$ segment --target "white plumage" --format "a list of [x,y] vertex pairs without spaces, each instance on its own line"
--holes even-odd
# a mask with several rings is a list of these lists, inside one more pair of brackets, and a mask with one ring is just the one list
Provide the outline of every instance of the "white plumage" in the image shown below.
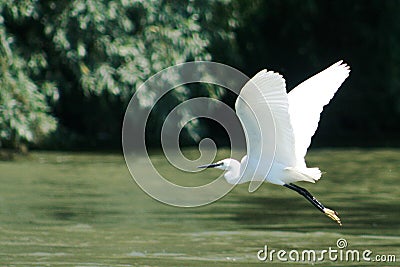
[[[348,76],[350,71],[347,65],[340,61],[305,81],[288,93],[286,91],[285,81],[281,75],[271,71],[263,70],[256,74],[242,89],[235,105],[236,111],[245,131],[247,146],[247,154],[240,163],[233,159],[223,160],[218,168],[226,170],[225,177],[229,183],[242,183],[250,181],[266,181],[280,185],[300,181],[314,182],[322,176],[319,168],[307,168],[304,158],[313,136],[318,126],[319,118],[324,106],[330,101],[342,83]],[[266,169],[264,162],[271,161],[272,151],[259,148],[272,143],[271,128],[275,126],[275,155],[270,169]],[[272,117],[268,117],[268,109],[271,109]]]
[[325,207],[306,190],[291,183],[301,181],[314,182],[320,179],[321,171],[316,167],[308,168],[304,159],[312,137],[317,129],[323,107],[329,103],[340,86],[349,75],[350,69],[344,62],[340,61],[331,66],[300,84],[287,94],[285,81],[281,75],[271,71],[263,70],[256,74],[242,89],[235,105],[237,115],[245,131],[247,147],[247,156],[243,157],[240,163],[234,159],[225,159],[213,164],[201,166],[203,168],[215,167],[226,171],[224,176],[228,183],[237,184],[251,181],[248,191],[253,191],[264,181],[279,185],[283,185],[298,192],[329,217],[341,224],[340,220],[336,212]]

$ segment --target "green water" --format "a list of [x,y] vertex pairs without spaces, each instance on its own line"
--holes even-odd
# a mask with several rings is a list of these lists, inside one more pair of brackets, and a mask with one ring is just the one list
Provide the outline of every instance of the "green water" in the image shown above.
[[[141,191],[131,178],[121,155],[53,153],[33,153],[30,157],[11,162],[0,162],[0,266],[247,266],[258,265],[287,266],[307,266],[303,263],[281,262],[277,260],[262,262],[257,259],[257,252],[267,244],[269,249],[282,250],[322,250],[331,247],[337,249],[336,240],[344,237],[348,243],[347,249],[371,250],[373,255],[396,255],[397,263],[330,261],[328,257],[323,261],[314,262],[318,266],[398,266],[400,259],[400,189],[398,185],[400,174],[400,150],[317,150],[311,152],[307,158],[310,166],[318,166],[326,173],[317,184],[301,183],[323,203],[339,211],[343,224],[342,228],[318,211],[309,203],[294,192],[283,187],[265,184],[254,193],[247,193],[247,185],[238,186],[222,199],[210,205],[198,208],[175,208],[157,202]],[[211,170],[196,176],[205,180],[218,172]],[[154,155],[154,159],[164,164],[159,155]],[[184,179],[182,172],[176,172],[176,176]],[[223,157],[228,151],[220,151],[219,157]]]

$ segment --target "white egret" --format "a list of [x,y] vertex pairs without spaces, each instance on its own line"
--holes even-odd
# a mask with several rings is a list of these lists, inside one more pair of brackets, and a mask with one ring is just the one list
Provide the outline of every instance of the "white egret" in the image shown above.
[[[243,87],[235,105],[236,112],[245,131],[248,155],[244,156],[240,162],[230,158],[219,161],[215,163],[201,166],[198,168],[216,168],[225,170],[224,176],[228,183],[237,184],[256,180],[284,186],[297,192],[303,196],[322,212],[341,225],[341,221],[337,212],[328,208],[323,205],[305,189],[294,184],[294,182],[305,181],[314,183],[320,179],[321,175],[319,168],[308,168],[304,159],[312,137],[316,131],[323,107],[328,104],[340,86],[349,75],[350,67],[344,63],[340,61],[300,84],[288,93],[286,91],[285,81],[281,75],[271,71],[263,70],[258,73]],[[271,142],[271,140],[266,140],[267,133],[274,125],[258,125],[255,116],[260,118],[267,113],[266,103],[270,108],[275,126],[275,154],[269,172],[258,171],[258,163],[263,161],[263,157],[272,155],[263,151],[258,155],[253,156],[250,151],[256,151],[262,143]],[[252,171],[243,171],[247,167]],[[260,130],[260,134],[254,133]]]

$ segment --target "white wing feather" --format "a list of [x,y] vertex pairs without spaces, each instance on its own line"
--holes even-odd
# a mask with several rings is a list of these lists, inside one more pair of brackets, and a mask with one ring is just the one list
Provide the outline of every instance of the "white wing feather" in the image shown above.
[[[288,111],[288,99],[285,86],[285,81],[281,75],[270,71],[263,70],[258,73],[243,87],[235,105],[236,111],[245,131],[248,150],[248,163],[261,161],[260,164],[266,164],[266,161],[271,161],[278,162],[287,166],[294,166],[296,160],[294,150],[294,137]],[[274,147],[267,149],[268,144],[274,146],[274,136],[275,138],[275,156],[272,160]],[[275,136],[270,132],[274,133],[274,123],[275,125]],[[261,166],[251,166],[258,168]],[[268,115],[272,115],[270,119]]]
[[290,120],[294,135],[295,145],[296,167],[301,168],[305,168],[306,166],[304,159],[311,142],[311,139],[317,129],[323,107],[329,103],[340,86],[349,75],[350,69],[346,64],[339,61],[323,71],[317,74],[295,87],[288,95]]
[[[330,101],[344,80],[348,77],[350,70],[348,66],[340,61],[300,84],[288,94],[286,92],[285,81],[280,74],[269,71],[263,70],[258,73],[243,87],[235,105],[237,114],[245,131],[247,146],[247,157],[245,161],[253,166],[246,166],[253,172],[242,175],[253,181],[263,181],[267,176],[269,170],[266,166],[282,165],[289,175],[288,181],[305,181],[314,182],[320,178],[321,174],[318,168],[307,168],[304,159],[312,137],[316,131],[323,107]],[[269,177],[269,182],[281,184],[285,178],[281,177]],[[259,185],[254,188],[250,183],[249,191],[254,191]]]

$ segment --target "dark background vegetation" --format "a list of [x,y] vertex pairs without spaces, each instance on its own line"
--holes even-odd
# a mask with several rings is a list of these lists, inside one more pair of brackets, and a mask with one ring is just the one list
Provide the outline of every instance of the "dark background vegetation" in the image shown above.
[[[127,104],[138,87],[153,74],[171,65],[194,60],[212,60],[230,65],[250,76],[264,68],[280,72],[285,77],[289,90],[305,79],[341,59],[351,66],[351,73],[322,117],[318,133],[314,139],[314,146],[398,146],[400,129],[400,5],[400,1],[388,0],[353,1],[283,0],[250,1],[238,0],[186,1],[130,1],[126,0],[104,1],[35,1],[31,0],[9,1],[0,0],[0,149],[28,147],[39,149],[119,149],[121,145],[121,124]],[[150,127],[159,128],[172,105],[196,96],[216,97],[234,106],[235,96],[212,87],[191,87],[184,93],[174,93],[156,109]],[[193,133],[216,138],[220,145],[226,145],[225,134],[222,129],[210,131],[216,127],[212,122],[205,122],[185,130],[182,137],[184,146],[194,144]]]

